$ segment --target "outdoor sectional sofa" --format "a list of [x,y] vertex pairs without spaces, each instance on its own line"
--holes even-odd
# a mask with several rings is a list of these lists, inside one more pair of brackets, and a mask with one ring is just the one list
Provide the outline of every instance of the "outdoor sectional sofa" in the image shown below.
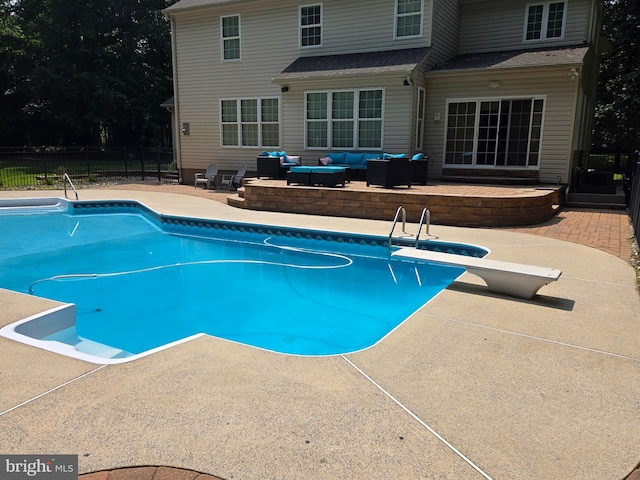
[[364,178],[367,167],[368,160],[382,158],[383,153],[339,152],[331,152],[325,157],[319,159],[319,165],[330,166],[344,167],[349,169],[349,174],[350,178]]
[[[403,159],[408,162],[408,166],[410,174],[408,184],[415,183],[426,185],[427,181],[427,173],[429,157],[421,153],[415,154],[410,160],[405,154],[375,153],[349,152],[329,152],[326,157],[319,159],[318,165],[344,167],[348,169],[348,177],[351,179],[361,178],[366,179],[369,185],[368,165],[369,161]],[[407,183],[404,178],[403,174],[397,173],[391,173],[393,180],[389,177],[384,182],[380,183],[380,168],[385,169],[389,168],[376,163],[375,167],[376,171],[375,175],[371,179],[371,184],[378,185],[387,185],[392,186]],[[392,168],[393,172],[397,171],[397,168]]]

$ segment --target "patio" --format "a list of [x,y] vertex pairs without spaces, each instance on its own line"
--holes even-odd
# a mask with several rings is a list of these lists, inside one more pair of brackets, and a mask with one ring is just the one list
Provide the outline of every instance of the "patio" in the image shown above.
[[[490,294],[478,279],[466,274],[376,346],[353,354],[320,358],[283,356],[206,336],[130,363],[99,367],[0,338],[3,393],[0,403],[0,451],[7,453],[78,453],[81,473],[100,472],[89,477],[106,479],[108,470],[136,466],[147,468],[120,471],[121,478],[150,478],[153,474],[193,479],[199,471],[225,479],[302,478],[492,478],[496,479],[623,478],[638,464],[640,437],[640,339],[637,332],[640,304],[634,273],[620,246],[621,258],[584,245],[539,235],[517,231],[431,225],[431,233],[441,240],[476,244],[491,248],[490,258],[563,269],[561,280],[542,288],[531,302]],[[149,188],[122,186],[110,189],[80,190],[80,199],[136,199],[162,213],[387,235],[392,218],[383,221],[238,209],[225,204],[227,195],[180,186]],[[0,326],[44,309],[50,301],[0,290]],[[3,192],[2,197],[61,195],[61,192]],[[566,227],[573,219],[557,216],[558,231]]]

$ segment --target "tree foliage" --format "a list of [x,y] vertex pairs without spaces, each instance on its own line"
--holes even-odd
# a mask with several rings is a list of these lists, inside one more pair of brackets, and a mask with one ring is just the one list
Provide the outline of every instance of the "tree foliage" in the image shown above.
[[611,51],[603,57],[600,72],[593,142],[595,146],[606,145],[611,148],[630,151],[640,149],[640,2],[636,0],[605,0],[603,33],[611,46]]
[[156,145],[169,120],[169,114],[158,106],[171,95],[171,54],[169,24],[159,11],[170,3],[165,0],[3,0],[0,9],[0,61],[5,68],[0,69],[0,145]]

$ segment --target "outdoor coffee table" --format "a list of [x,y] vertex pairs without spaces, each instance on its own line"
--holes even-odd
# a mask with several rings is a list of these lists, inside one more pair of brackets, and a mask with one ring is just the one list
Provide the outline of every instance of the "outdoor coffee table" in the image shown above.
[[333,166],[299,166],[295,167],[291,167],[286,177],[288,185],[295,183],[305,185],[318,185],[334,187],[340,184],[344,186],[347,180],[347,173],[346,168]]

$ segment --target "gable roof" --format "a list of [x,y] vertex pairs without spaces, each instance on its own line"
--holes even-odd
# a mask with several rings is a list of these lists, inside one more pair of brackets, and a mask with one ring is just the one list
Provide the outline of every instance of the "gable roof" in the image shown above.
[[441,66],[434,69],[427,73],[434,73],[458,70],[487,69],[500,69],[524,67],[532,67],[582,64],[590,46],[578,46],[549,49],[525,50],[518,50],[460,55],[451,59]]
[[272,80],[287,80],[369,74],[373,75],[386,73],[411,74],[420,63],[424,60],[430,49],[429,47],[417,48],[335,55],[299,57]]

